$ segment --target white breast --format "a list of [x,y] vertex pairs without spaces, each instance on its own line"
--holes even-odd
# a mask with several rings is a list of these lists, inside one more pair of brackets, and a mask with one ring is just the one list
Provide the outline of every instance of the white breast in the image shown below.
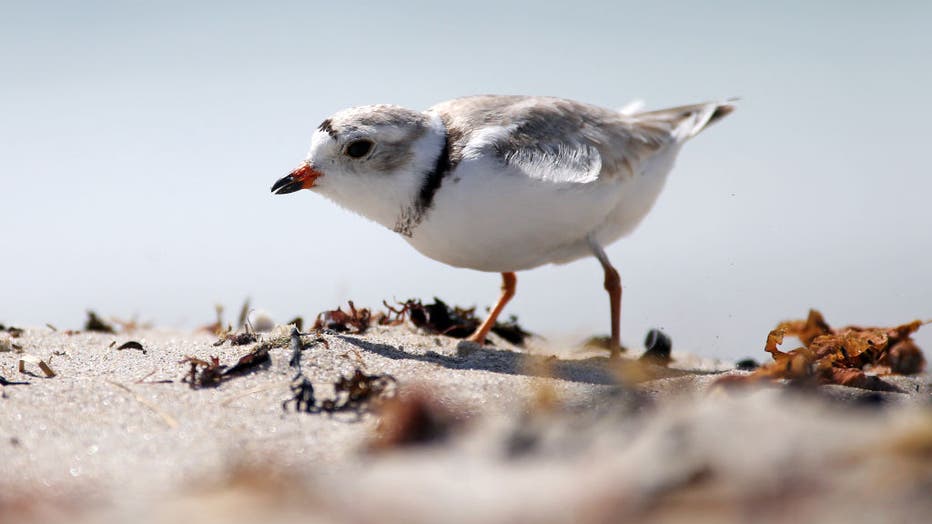
[[454,171],[446,176],[426,219],[414,231],[408,242],[424,255],[450,265],[492,272],[519,271],[550,263],[565,263],[591,254],[585,237],[593,233],[601,244],[607,245],[633,230],[652,206],[672,165],[677,150],[673,149],[657,156],[633,177],[596,180],[588,183],[557,183],[530,178],[487,157],[464,158]]
[[516,171],[502,170],[499,164],[484,158],[465,159],[445,179],[426,218],[408,240],[414,247],[427,256],[453,266],[499,272],[527,269],[551,262],[553,254],[577,242],[605,221],[617,200],[617,183],[595,183],[582,185],[558,184],[533,180]]

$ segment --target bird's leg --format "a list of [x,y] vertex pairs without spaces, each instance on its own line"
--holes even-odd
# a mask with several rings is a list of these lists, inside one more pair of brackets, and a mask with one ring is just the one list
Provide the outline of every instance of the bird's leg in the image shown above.
[[608,292],[610,301],[611,327],[611,334],[610,349],[612,358],[618,358],[621,352],[620,333],[620,323],[621,307],[622,289],[620,276],[618,272],[612,265],[602,247],[590,236],[588,239],[591,248],[595,256],[602,265],[604,272],[604,288]]
[[480,344],[484,344],[486,336],[495,324],[497,318],[506,305],[515,294],[516,284],[516,276],[514,272],[504,272],[502,275],[503,282],[501,296],[488,316],[481,325],[467,340]]

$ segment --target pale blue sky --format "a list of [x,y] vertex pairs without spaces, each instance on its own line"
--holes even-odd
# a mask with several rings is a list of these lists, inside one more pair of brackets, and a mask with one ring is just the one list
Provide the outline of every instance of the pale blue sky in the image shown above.
[[[308,192],[281,198],[269,194],[269,185],[303,159],[313,128],[330,113],[348,106],[384,102],[422,108],[455,96],[482,93],[551,94],[616,108],[642,97],[651,108],[740,95],[740,110],[686,146],[659,202],[637,232],[607,249],[625,282],[623,338],[639,343],[648,327],[662,327],[672,335],[675,347],[713,356],[759,355],[766,333],[776,322],[818,305],[834,323],[885,323],[932,317],[932,205],[932,181],[927,163],[932,75],[929,2],[791,2],[753,6],[751,2],[565,2],[367,3],[105,2],[5,2],[0,13],[0,185],[3,244],[0,322],[77,327],[87,308],[183,328],[210,321],[215,301],[235,310],[245,295],[283,320],[352,300],[374,306],[383,299],[439,296],[456,303],[489,305],[497,295],[499,276],[446,267],[419,255],[394,234]],[[519,273],[518,295],[506,311],[519,315],[528,329],[546,334],[607,332],[607,304],[597,261],[584,261]]]

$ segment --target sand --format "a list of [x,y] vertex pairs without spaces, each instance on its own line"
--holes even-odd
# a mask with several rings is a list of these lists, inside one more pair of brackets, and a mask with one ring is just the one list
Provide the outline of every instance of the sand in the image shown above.
[[[721,521],[919,522],[932,513],[932,387],[929,374],[891,379],[906,393],[876,393],[833,385],[805,391],[779,384],[758,388],[727,389],[713,384],[721,374],[734,374],[731,363],[675,354],[671,368],[648,366],[619,373],[600,353],[553,347],[538,339],[521,349],[498,340],[485,348],[399,326],[373,328],[364,335],[332,334],[303,353],[302,371],[322,398],[333,394],[328,385],[358,368],[395,377],[405,399],[417,390],[435,416],[448,418],[446,438],[427,444],[376,449],[380,416],[370,413],[307,414],[283,409],[295,371],[288,367],[289,348],[271,349],[271,364],[212,388],[193,389],[181,381],[187,369],[182,358],[218,356],[224,364],[235,362],[251,346],[212,345],[217,338],[205,333],[146,330],[116,334],[55,332],[47,328],[29,329],[13,342],[48,363],[57,376],[47,379],[33,363],[18,373],[19,351],[0,352],[0,376],[29,384],[3,386],[0,401],[0,522],[256,522],[610,522]],[[140,341],[147,352],[115,347],[129,340]]]

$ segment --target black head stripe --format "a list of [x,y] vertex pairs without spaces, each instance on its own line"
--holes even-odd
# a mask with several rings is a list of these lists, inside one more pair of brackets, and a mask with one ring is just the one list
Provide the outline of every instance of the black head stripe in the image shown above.
[[319,125],[318,130],[328,133],[331,137],[336,138],[337,133],[332,126],[332,120],[328,118]]

